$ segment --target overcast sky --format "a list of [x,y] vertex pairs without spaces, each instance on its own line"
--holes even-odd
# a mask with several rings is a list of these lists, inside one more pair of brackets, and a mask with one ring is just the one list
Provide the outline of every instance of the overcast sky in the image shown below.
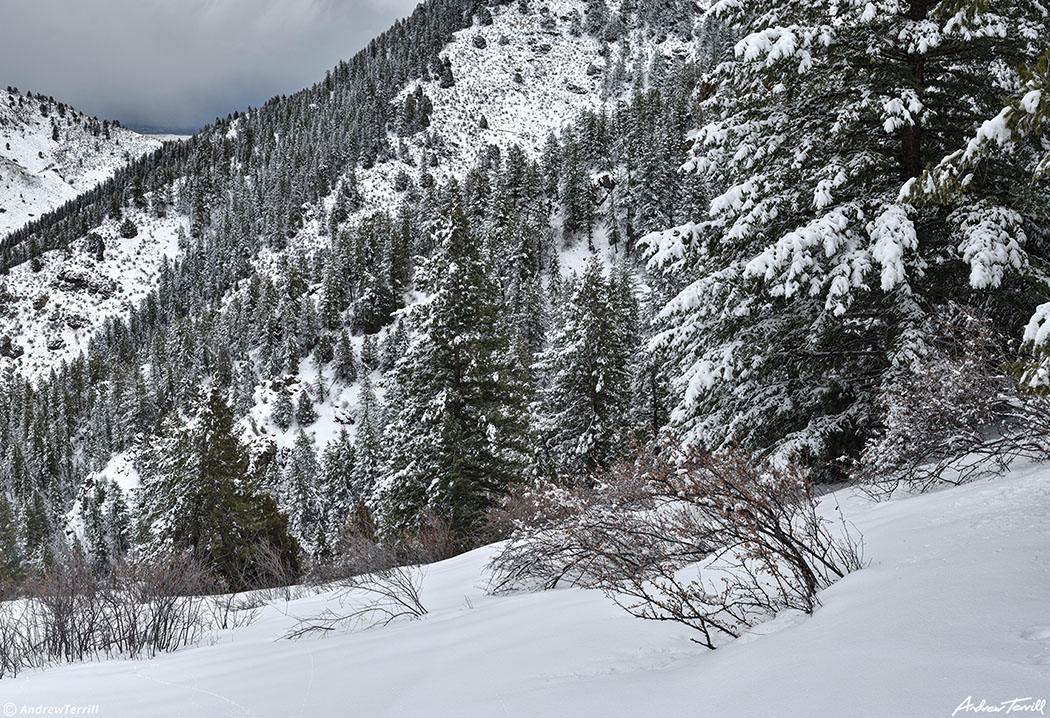
[[185,130],[197,128],[236,109],[260,105],[271,96],[294,92],[323,78],[326,69],[349,57],[400,17],[408,15],[419,0],[0,0],[0,85],[41,92],[99,118],[118,119],[127,126]]

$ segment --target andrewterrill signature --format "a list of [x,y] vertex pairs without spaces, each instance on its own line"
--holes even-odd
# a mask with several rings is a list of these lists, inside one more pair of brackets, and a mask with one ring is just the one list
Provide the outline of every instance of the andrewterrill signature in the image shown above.
[[1046,699],[1035,699],[1031,697],[1017,698],[997,703],[989,703],[985,699],[975,702],[972,696],[967,696],[952,713],[953,717],[961,713],[999,713],[1004,714],[1021,713],[1045,715]]

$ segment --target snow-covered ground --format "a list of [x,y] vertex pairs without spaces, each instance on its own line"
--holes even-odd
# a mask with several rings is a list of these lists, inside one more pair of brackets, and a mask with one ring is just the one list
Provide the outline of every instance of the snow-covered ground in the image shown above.
[[[0,90],[0,237],[45,214],[112,176],[116,170],[134,159],[161,146],[161,139],[138,134],[122,127],[110,126],[108,139],[103,135],[96,136],[89,128],[93,120],[69,107],[65,107],[59,116],[58,104],[17,93]],[[56,126],[58,139],[53,139]]]
[[162,219],[145,212],[129,210],[126,215],[138,226],[138,235],[129,239],[120,236],[119,223],[109,218],[94,231],[103,238],[105,248],[102,262],[90,253],[85,239],[76,240],[70,252],[55,250],[44,253],[38,272],[29,261],[14,267],[7,276],[0,278],[0,335],[7,335],[22,352],[19,356],[0,356],[0,368],[13,367],[32,377],[45,374],[62,360],[72,359],[86,347],[88,341],[109,317],[123,315],[140,302],[156,284],[163,258],[173,259],[179,252],[178,231],[187,229],[185,220],[172,213]]
[[226,633],[215,643],[146,661],[118,661],[59,667],[0,683],[0,701],[15,711],[38,706],[98,706],[98,716],[378,716],[621,716],[902,717],[966,715],[960,705],[1050,699],[1050,469],[1017,469],[1005,478],[876,505],[844,490],[825,499],[829,512],[836,500],[864,535],[869,566],[823,592],[824,605],[812,616],[784,615],[713,653],[690,643],[687,629],[629,618],[598,592],[573,589],[500,597],[484,595],[484,566],[495,549],[489,547],[428,567],[422,597],[430,613],[421,620],[296,642],[279,640],[299,616],[314,615],[326,606],[339,608],[331,594],[270,605],[254,625]]

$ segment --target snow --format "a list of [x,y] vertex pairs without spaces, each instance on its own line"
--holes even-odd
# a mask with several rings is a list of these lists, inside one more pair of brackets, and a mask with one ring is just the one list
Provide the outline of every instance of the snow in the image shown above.
[[918,246],[916,231],[906,208],[899,205],[887,205],[868,229],[873,243],[872,255],[881,267],[881,289],[887,292],[905,281],[907,277],[905,258],[907,253],[915,250]]
[[125,497],[132,496],[132,492],[141,486],[141,477],[127,451],[114,455],[103,469],[91,475],[86,483],[91,483],[91,480],[116,483]]
[[629,618],[598,592],[573,589],[499,597],[484,595],[484,566],[497,547],[489,547],[431,566],[424,577],[422,601],[430,612],[420,620],[295,642],[279,640],[297,618],[339,606],[333,593],[268,604],[256,624],[221,634],[214,643],[145,661],[109,661],[27,673],[3,683],[3,700],[14,706],[98,705],[98,714],[111,718],[334,715],[391,716],[698,716],[949,716],[965,703],[993,705],[1023,697],[1032,703],[1050,694],[1050,618],[1045,607],[1050,585],[1050,469],[1019,468],[1005,478],[874,505],[845,489],[825,498],[823,510],[833,512],[836,501],[864,535],[869,566],[827,589],[814,616],[786,613],[713,653],[690,643],[686,629]]
[[171,213],[165,218],[151,217],[148,213],[129,210],[124,214],[138,225],[138,235],[130,240],[120,236],[118,222],[110,218],[94,231],[103,237],[105,245],[104,259],[100,263],[88,252],[85,238],[77,240],[69,253],[59,249],[43,253],[41,270],[35,272],[30,261],[14,267],[6,277],[0,278],[0,293],[6,300],[0,312],[0,335],[9,335],[25,352],[17,358],[0,357],[0,368],[13,367],[34,378],[43,375],[63,361],[76,357],[109,317],[124,315],[142,300],[156,284],[163,258],[173,259],[179,254],[178,233],[189,228],[186,220]]
[[[65,203],[112,176],[116,170],[136,158],[161,146],[161,139],[140,135],[122,127],[110,126],[110,140],[94,136],[87,128],[87,117],[67,107],[64,118],[58,116],[55,103],[45,117],[41,112],[39,97],[28,98],[18,93],[0,91],[0,221],[0,238]],[[60,141],[52,140],[52,119],[58,122]]]
[[[287,430],[283,430],[272,421],[272,408],[278,397],[281,382],[287,387],[294,401],[304,389],[313,397],[313,389],[317,384],[318,370],[312,360],[302,360],[298,374],[286,377],[284,381],[266,383],[256,387],[255,403],[241,422],[243,441],[250,446],[264,446],[268,441],[280,448],[292,448],[300,431],[313,437],[320,452],[345,429],[351,439],[355,438],[357,429],[355,422],[361,409],[362,384],[360,380],[348,386],[337,380],[332,366],[324,371],[324,382],[330,391],[325,401],[313,404],[318,416],[317,420],[308,426],[300,426],[295,420]],[[377,400],[381,403],[386,393],[380,372],[374,371],[368,374]],[[359,357],[364,336],[351,336],[350,341]],[[392,328],[388,326],[381,337],[385,337]]]
[[1025,243],[1026,237],[1023,227],[1024,221],[1020,214],[1006,207],[991,206],[984,202],[955,211],[949,219],[955,226],[959,240],[958,251],[971,268],[969,280],[970,286],[976,289],[998,288],[1008,269],[1018,270],[1027,265],[1027,256],[1021,245]]

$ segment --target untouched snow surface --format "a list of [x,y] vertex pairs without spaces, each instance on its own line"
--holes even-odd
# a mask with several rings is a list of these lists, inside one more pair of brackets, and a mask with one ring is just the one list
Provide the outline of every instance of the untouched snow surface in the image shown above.
[[863,532],[870,566],[829,588],[814,616],[784,615],[714,653],[690,643],[687,629],[631,619],[597,592],[572,589],[504,597],[485,596],[483,567],[496,548],[488,547],[427,568],[422,598],[430,613],[422,619],[359,632],[291,642],[278,639],[295,621],[338,604],[332,594],[269,605],[255,625],[223,634],[215,643],[146,661],[119,661],[60,667],[0,682],[0,700],[8,711],[41,706],[98,706],[97,715],[107,717],[208,716],[746,716],[788,718],[792,716],[950,716],[970,698],[973,705],[1050,696],[1050,470],[1040,468],[1017,470],[1006,478],[877,505],[843,491],[826,499],[828,509],[841,500],[845,514]]

